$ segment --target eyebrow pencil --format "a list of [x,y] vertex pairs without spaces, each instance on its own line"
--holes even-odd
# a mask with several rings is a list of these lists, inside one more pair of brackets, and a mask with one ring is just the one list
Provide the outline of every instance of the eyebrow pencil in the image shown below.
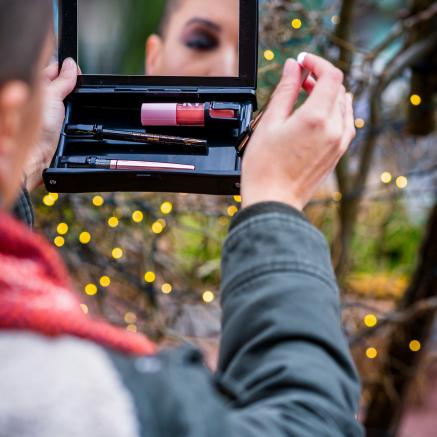
[[186,148],[190,151],[205,152],[207,151],[207,140],[174,136],[150,134],[146,132],[140,132],[111,129],[107,129],[100,125],[92,125],[79,124],[75,125],[66,125],[66,133],[70,135],[84,135],[91,136],[97,139],[103,139],[125,141],[162,145],[180,146]]
[[175,171],[193,171],[197,168],[193,165],[180,164],[174,163],[153,162],[145,161],[109,159],[90,156],[86,157],[65,157],[61,159],[61,164],[74,168],[93,168],[100,169],[123,170],[152,170]]

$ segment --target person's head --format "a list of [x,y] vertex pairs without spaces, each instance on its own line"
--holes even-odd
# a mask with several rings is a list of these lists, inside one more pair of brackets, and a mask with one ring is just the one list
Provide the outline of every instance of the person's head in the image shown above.
[[52,20],[52,9],[51,0],[0,0],[0,183],[0,208],[9,208],[13,203],[18,192],[22,178],[22,172],[31,147],[40,131],[43,98],[43,84],[42,75],[43,67],[48,63],[52,48],[52,40],[50,31]]
[[154,76],[238,76],[239,68],[239,0],[167,0],[163,17],[160,28],[160,35],[153,35],[148,38],[146,45],[146,74]]

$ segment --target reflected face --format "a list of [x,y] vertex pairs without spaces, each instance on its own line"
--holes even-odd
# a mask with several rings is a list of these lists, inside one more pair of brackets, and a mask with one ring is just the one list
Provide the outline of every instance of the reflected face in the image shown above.
[[148,39],[146,46],[146,74],[156,76],[175,76],[236,77],[239,73],[239,0],[180,0],[179,4],[170,14],[163,36],[153,35]]

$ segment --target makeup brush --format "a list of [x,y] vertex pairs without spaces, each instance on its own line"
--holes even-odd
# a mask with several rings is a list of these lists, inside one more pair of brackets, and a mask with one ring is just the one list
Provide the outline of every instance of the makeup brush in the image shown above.
[[[240,155],[243,155],[246,148],[249,142],[254,131],[258,125],[262,118],[271,101],[273,94],[271,95],[266,104],[262,110],[260,110],[257,116],[250,124],[248,132],[245,136],[240,144],[237,148]],[[302,66],[300,61],[299,63],[302,69],[302,74],[301,87],[308,77],[310,72]]]

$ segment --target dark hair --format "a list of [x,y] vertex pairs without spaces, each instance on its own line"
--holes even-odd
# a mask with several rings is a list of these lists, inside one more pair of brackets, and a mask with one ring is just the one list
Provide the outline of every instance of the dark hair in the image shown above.
[[41,56],[44,44],[49,34],[50,26],[52,22],[52,0],[0,0],[0,86],[11,80],[22,80],[28,83],[32,83],[37,72],[36,69]]
[[160,24],[159,28],[159,32],[162,38],[163,36],[164,38],[171,16],[180,5],[182,1],[183,0],[166,0],[165,3],[163,13]]

